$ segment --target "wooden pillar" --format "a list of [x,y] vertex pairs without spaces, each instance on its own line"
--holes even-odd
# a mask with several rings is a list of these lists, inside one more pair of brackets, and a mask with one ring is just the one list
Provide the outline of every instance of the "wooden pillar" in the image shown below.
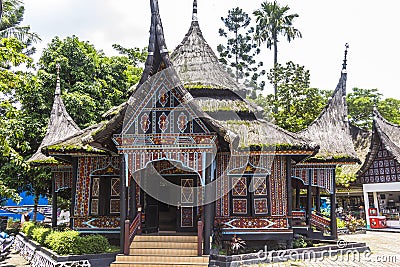
[[[205,213],[204,220],[204,239],[203,254],[205,255],[209,255],[211,247],[210,243],[212,231],[213,219],[213,203],[209,203],[204,206],[204,215]],[[211,183],[211,166],[208,166],[205,170],[205,184],[207,185]],[[205,200],[213,199],[212,198],[212,193],[206,186],[205,195]]]
[[[55,228],[57,227],[57,201],[56,184],[56,178],[54,174],[52,172],[52,227]],[[72,203],[71,204],[72,206]]]
[[134,180],[129,177],[131,179],[129,189],[129,218],[131,222],[133,221],[136,216],[137,212],[136,193],[136,184]]
[[321,204],[320,189],[319,187],[316,187],[316,195],[315,199],[316,203],[316,211],[319,212],[321,211]]
[[337,230],[336,211],[336,179],[335,170],[333,170],[333,182],[332,189],[333,187],[333,192],[330,196],[331,208],[330,216],[331,222],[330,228],[331,226],[331,236],[336,239],[338,238]]
[[291,216],[292,216],[293,205],[292,178],[292,171],[291,158],[290,156],[286,158],[287,162],[286,163],[286,171],[287,189],[287,193],[288,197],[287,201],[288,211],[287,213],[288,217],[288,223],[290,230],[292,227],[292,220]]
[[296,210],[300,211],[298,210],[300,210],[300,188],[298,185],[296,188]]
[[308,171],[308,180],[309,184],[307,187],[307,199],[306,216],[306,221],[307,225],[311,225],[311,221],[312,205],[312,171],[310,168]]
[[71,195],[72,195],[71,199],[72,199],[70,207],[70,228],[73,229],[74,229],[74,223],[73,219],[75,210],[76,192],[76,188],[77,184],[79,170],[78,172],[78,158],[74,158],[76,157],[72,158],[72,186]]
[[125,154],[121,154],[123,155],[120,155],[121,162],[120,173],[120,249],[121,253],[124,253],[125,232],[125,229],[124,224],[127,217],[127,207],[126,202],[127,204],[126,194],[127,190],[126,185],[126,173],[125,158]]

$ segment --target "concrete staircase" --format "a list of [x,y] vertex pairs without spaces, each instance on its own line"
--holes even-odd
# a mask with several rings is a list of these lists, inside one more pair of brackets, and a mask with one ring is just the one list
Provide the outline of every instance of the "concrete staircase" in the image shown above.
[[110,265],[110,267],[142,267],[146,266],[153,267],[186,267],[209,266],[209,256],[197,256],[197,236],[160,235],[141,235],[135,237],[130,247],[130,255],[118,255],[115,262]]

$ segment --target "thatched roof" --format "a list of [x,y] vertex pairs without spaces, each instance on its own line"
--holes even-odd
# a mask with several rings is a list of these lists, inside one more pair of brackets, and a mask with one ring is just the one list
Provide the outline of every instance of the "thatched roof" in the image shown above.
[[[236,84],[219,64],[215,55],[202,36],[196,17],[196,10],[197,6],[195,0],[192,24],[189,31],[181,45],[174,51],[173,56],[176,60],[173,67],[168,69],[170,78],[182,78],[186,62],[182,59],[191,58],[190,77],[199,77],[199,80],[186,80],[186,85],[189,85],[189,92],[193,98],[184,103],[197,113],[202,114],[201,118],[210,130],[219,134],[219,147],[235,147],[239,149],[249,148],[253,150],[274,149],[282,151],[292,151],[296,161],[316,152],[319,146],[312,144],[297,134],[290,133],[268,122],[257,119],[257,112],[263,112],[261,108],[244,99],[231,89],[237,90],[241,87]],[[129,105],[125,103],[107,113],[111,118],[103,124],[69,139],[53,148],[58,150],[62,148],[67,153],[69,147],[74,148],[89,144],[102,150],[116,152],[115,146],[112,142],[112,135],[121,132],[126,112],[131,114],[147,96],[147,90],[142,90],[130,99]],[[152,12],[152,22],[150,33],[149,54],[142,78],[137,88],[143,85],[149,78],[159,71],[165,69],[170,66],[169,56],[166,49],[161,21],[156,0],[151,0]],[[176,89],[183,95],[189,95],[185,88],[181,86]],[[205,64],[204,59],[212,65],[202,70],[196,68]],[[190,88],[190,84],[197,84]],[[196,62],[201,62],[197,67]],[[207,114],[202,113],[204,110]],[[177,70],[177,74],[173,69]]]
[[310,126],[298,133],[305,138],[311,140],[320,146],[319,153],[310,161],[323,161],[349,163],[359,162],[353,143],[350,131],[350,126],[348,120],[348,114],[346,100],[346,86],[347,74],[345,69],[343,68],[339,82],[331,98],[326,106],[317,119],[312,122]]
[[[372,132],[371,132],[350,124],[350,131],[352,138],[354,146],[356,152],[358,157],[362,163],[364,163],[367,157],[371,143],[372,136]],[[351,165],[343,165],[342,168],[342,174],[355,176],[360,170],[362,166],[358,164],[355,164]]]
[[224,89],[228,89],[236,91],[242,91],[246,90],[243,86],[236,82],[220,63],[212,49],[204,38],[197,18],[197,1],[195,0],[194,4],[192,20],[189,30],[183,40],[175,49],[171,55],[171,60],[180,78],[186,89],[197,88]]
[[61,90],[59,74],[58,72],[57,77],[57,81],[53,105],[45,136],[36,152],[28,161],[30,164],[39,165],[53,164],[57,164],[57,162],[54,158],[46,156],[42,152],[42,148],[66,138],[66,137],[71,136],[79,132],[80,129],[67,112],[63,102],[61,98]]
[[379,146],[382,144],[396,160],[400,163],[400,126],[392,123],[386,120],[378,111],[379,110],[374,109],[373,127],[372,134],[372,139],[368,154],[365,161],[358,174],[360,175],[368,169],[373,162],[379,149]]
[[86,155],[90,155],[107,154],[105,151],[92,146],[91,142],[93,141],[93,135],[98,131],[104,127],[105,122],[97,124],[75,133],[74,135],[68,137],[57,141],[44,147],[42,150],[46,154],[55,156],[60,155],[71,155],[75,154]]

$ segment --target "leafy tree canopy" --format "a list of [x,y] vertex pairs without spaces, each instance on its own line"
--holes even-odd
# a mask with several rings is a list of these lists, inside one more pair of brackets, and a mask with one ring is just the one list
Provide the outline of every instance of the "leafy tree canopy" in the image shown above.
[[219,31],[220,36],[226,38],[226,43],[218,45],[217,50],[220,56],[220,61],[227,66],[228,71],[235,74],[236,81],[242,83],[255,90],[262,90],[265,85],[265,81],[259,81],[260,77],[265,74],[265,70],[259,69],[263,66],[263,62],[257,62],[254,57],[261,52],[260,51],[256,44],[252,42],[252,36],[254,32],[254,27],[250,27],[251,19],[248,14],[238,7],[228,11],[228,16],[225,18],[221,16],[221,19],[224,24],[225,28],[220,28]]
[[[62,40],[56,36],[43,52],[38,65],[39,69],[37,75],[27,82],[26,86],[20,94],[23,108],[36,114],[39,118],[48,117],[50,113],[56,81],[56,65],[58,62],[61,66],[60,76],[63,100],[69,113],[78,125],[83,128],[96,123],[102,120],[102,115],[112,107],[119,105],[128,99],[131,93],[130,88],[139,81],[142,69],[135,66],[136,63],[132,60],[125,56],[118,56],[108,57],[101,51],[96,50],[94,46],[88,42],[80,41],[78,37],[72,36]],[[136,61],[141,62],[142,58],[136,59]]]

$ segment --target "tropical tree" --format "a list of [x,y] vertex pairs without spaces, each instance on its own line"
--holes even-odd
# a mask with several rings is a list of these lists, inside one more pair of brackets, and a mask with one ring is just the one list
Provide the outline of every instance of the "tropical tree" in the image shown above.
[[[21,88],[20,96],[20,100],[24,109],[29,110],[31,114],[35,114],[45,127],[45,122],[49,115],[54,94],[56,75],[56,63],[61,64],[60,76],[63,100],[70,115],[81,128],[94,124],[102,120],[102,115],[112,107],[119,105],[128,99],[131,93],[130,88],[139,81],[142,70],[132,60],[125,56],[119,56],[107,57],[102,51],[98,51],[90,42],[80,41],[78,37],[72,36],[62,40],[56,36],[44,50],[39,61],[37,75],[28,80],[25,88]],[[136,59],[139,62],[143,59]]]
[[357,88],[353,88],[353,92],[347,94],[347,101],[349,117],[349,120],[352,124],[365,129],[371,129],[372,125],[372,120],[373,108],[380,102],[382,98],[382,94],[378,93],[378,89],[364,89],[355,87]]
[[306,70],[304,66],[301,66],[290,61],[286,63],[286,66],[283,66],[278,63],[267,75],[268,78],[272,83],[277,85],[277,93],[276,97],[272,95],[268,96],[270,100],[277,109],[272,115],[274,117],[276,124],[283,128],[293,132],[299,131],[305,128],[317,117],[324,107],[330,94],[325,91],[320,90],[316,88],[310,88],[310,75],[309,70]]
[[[278,62],[278,44],[280,35],[286,37],[287,41],[290,42],[297,37],[301,38],[302,36],[301,32],[293,26],[293,22],[295,18],[300,16],[297,14],[288,14],[290,9],[287,5],[285,6],[280,6],[276,0],[272,2],[266,1],[261,4],[261,8],[253,12],[256,18],[256,24],[257,22],[254,38],[259,44],[266,43],[267,48],[271,49],[274,48],[274,66],[276,66]],[[277,96],[277,84],[274,84],[274,91],[275,99]],[[277,107],[275,107],[275,112],[277,112]]]
[[248,86],[257,90],[263,90],[265,83],[263,82],[258,82],[258,79],[265,74],[265,70],[259,69],[263,66],[263,62],[257,62],[254,58],[260,51],[256,44],[252,42],[252,36],[254,32],[254,27],[250,27],[251,19],[248,14],[238,7],[228,11],[227,18],[221,17],[221,19],[224,24],[225,28],[220,28],[219,31],[220,36],[226,38],[226,43],[218,45],[217,50],[219,52],[220,62],[226,65],[228,69],[231,73],[235,73],[235,77],[237,82],[241,81]]
[[5,38],[14,37],[28,45],[32,43],[32,42],[36,42],[40,40],[39,36],[35,33],[31,32],[30,26],[21,26],[20,24],[22,23],[25,10],[22,0],[2,0],[2,15],[0,23],[0,37]]

